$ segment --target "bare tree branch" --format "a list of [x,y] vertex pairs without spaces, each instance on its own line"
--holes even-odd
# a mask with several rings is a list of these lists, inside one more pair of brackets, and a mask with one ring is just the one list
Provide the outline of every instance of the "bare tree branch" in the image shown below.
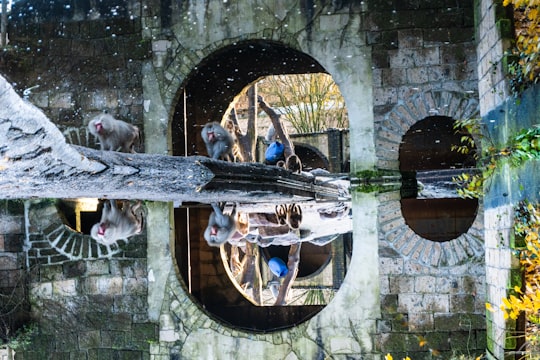
[[276,299],[275,305],[286,305],[286,298],[289,291],[297,275],[300,258],[301,243],[291,244],[289,251],[287,266],[288,272],[283,281],[280,287],[278,295]]
[[293,144],[290,140],[287,133],[282,125],[281,120],[281,115],[274,111],[264,100],[262,96],[258,96],[258,102],[261,109],[267,113],[271,120],[278,137],[284,146],[284,154],[285,158],[295,153]]

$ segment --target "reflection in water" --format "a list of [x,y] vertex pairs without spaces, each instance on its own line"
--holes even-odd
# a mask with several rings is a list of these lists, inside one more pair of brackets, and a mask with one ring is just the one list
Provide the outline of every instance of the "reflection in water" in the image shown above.
[[[349,202],[339,202],[337,203],[316,203],[271,205],[257,204],[232,206],[228,215],[222,211],[224,207],[212,204],[214,210],[209,217],[209,223],[205,231],[205,238],[210,246],[216,246],[216,241],[225,240],[228,246],[221,247],[221,256],[223,264],[234,286],[251,302],[256,305],[286,305],[291,304],[289,293],[297,276],[301,261],[302,243],[308,243],[322,248],[342,234],[350,233],[352,229],[352,221]],[[287,247],[288,251],[285,258],[276,257],[269,259],[261,256],[262,249],[269,247]],[[320,303],[326,303],[320,288],[294,295],[294,304],[304,304],[314,292],[321,294]],[[309,256],[309,252],[303,255]],[[328,293],[327,298],[332,296]]]
[[[174,211],[176,236],[174,253],[177,267],[189,293],[211,314],[231,325],[252,330],[271,330],[292,326],[313,316],[332,300],[343,282],[352,254],[352,219],[349,189],[350,181],[326,172],[319,181],[330,183],[337,195],[331,200],[317,201],[298,196],[290,203],[273,202],[269,203],[184,203],[175,205]],[[264,189],[263,184],[255,180],[249,185]],[[279,262],[278,271],[270,267]],[[290,195],[284,193],[283,198],[293,199]]]
[[124,239],[142,232],[143,222],[143,215],[140,201],[133,203],[129,201],[105,200],[103,204],[102,214],[99,223],[94,224],[91,230],[91,236],[99,243],[105,245],[111,245],[115,243],[119,240]]
[[144,212],[141,201],[97,199],[98,198],[82,198],[80,199],[62,199],[57,201],[57,206],[61,213],[66,224],[76,231],[85,234],[90,234],[95,241],[99,244],[110,246],[115,244],[120,240],[126,240],[130,237],[141,233],[143,229],[144,219]]

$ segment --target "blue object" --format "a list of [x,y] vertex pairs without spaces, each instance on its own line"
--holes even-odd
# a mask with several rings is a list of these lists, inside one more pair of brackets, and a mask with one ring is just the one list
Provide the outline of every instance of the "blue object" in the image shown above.
[[281,159],[283,159],[284,149],[284,145],[279,142],[280,141],[276,141],[272,143],[271,143],[267,149],[265,153],[265,158],[267,163],[274,165],[275,164]]
[[279,277],[283,277],[284,276],[288,273],[288,269],[284,261],[277,257],[273,257],[275,258],[271,258],[268,262],[268,265],[270,269],[273,274]]

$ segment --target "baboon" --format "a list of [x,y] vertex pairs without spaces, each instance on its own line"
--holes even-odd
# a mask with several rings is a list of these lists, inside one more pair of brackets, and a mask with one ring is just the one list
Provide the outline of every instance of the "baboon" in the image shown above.
[[209,156],[213,159],[219,159],[227,161],[234,161],[233,146],[234,148],[234,139],[230,133],[226,130],[217,122],[210,122],[205,125],[201,131],[201,135],[206,147]]
[[92,119],[88,125],[89,132],[99,139],[101,150],[127,152],[135,153],[134,148],[136,141],[138,144],[140,137],[140,133],[138,127],[116,119],[109,114],[100,114]]
[[249,229],[248,217],[243,214],[237,214],[236,207],[235,207],[230,215],[223,214],[223,207],[218,205],[217,203],[212,203],[213,212],[210,215],[207,226],[204,233],[204,238],[210,246],[219,246],[233,238],[235,234],[239,233],[239,236],[243,236],[247,234]]
[[284,166],[285,168],[294,173],[301,174],[302,170],[302,163],[300,159],[297,155],[293,154],[286,158]]
[[123,200],[122,209],[119,208],[116,200],[109,200],[104,202],[100,223],[94,224],[91,230],[91,236],[99,243],[105,245],[110,245],[121,239],[125,239],[133,235],[141,233],[143,225],[143,214],[141,208],[141,202],[139,201],[134,204]]

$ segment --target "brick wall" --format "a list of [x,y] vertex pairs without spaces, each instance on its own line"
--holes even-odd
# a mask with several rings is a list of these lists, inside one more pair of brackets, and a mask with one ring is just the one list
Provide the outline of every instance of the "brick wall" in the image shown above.
[[500,22],[506,20],[507,10],[502,5],[502,1],[490,1],[482,0],[476,2],[477,26],[476,32],[478,39],[477,55],[478,57],[478,87],[480,100],[480,114],[483,116],[489,111],[502,104],[509,94],[502,61],[504,52],[509,49],[511,40],[508,36],[508,34],[501,34]]

